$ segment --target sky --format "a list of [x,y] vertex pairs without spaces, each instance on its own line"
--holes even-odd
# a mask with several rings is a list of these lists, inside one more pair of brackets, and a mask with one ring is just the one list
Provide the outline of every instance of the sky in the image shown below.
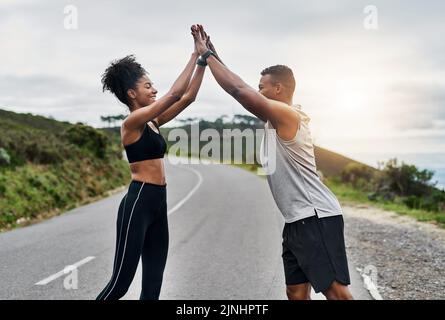
[[[105,126],[99,116],[126,113],[126,107],[110,94],[102,92],[100,77],[111,60],[131,54],[146,68],[160,95],[168,90],[188,60],[193,50],[190,26],[198,22],[205,26],[224,62],[250,85],[257,88],[261,70],[274,64],[285,64],[293,69],[298,84],[294,99],[311,118],[311,128],[316,144],[370,164],[394,156],[409,159],[430,168],[445,169],[445,42],[441,38],[445,31],[443,19],[445,2],[432,0],[427,1],[333,0],[215,1],[125,1],[0,0],[0,108],[20,112],[29,112],[72,122],[80,121],[95,126]],[[214,119],[222,115],[248,114],[243,108],[217,85],[208,70],[196,102],[181,114],[179,118],[198,117]],[[67,19],[73,17],[68,5],[73,5],[77,12],[77,28],[67,28]],[[378,11],[364,10],[370,5]],[[371,20],[373,28],[365,27]]]

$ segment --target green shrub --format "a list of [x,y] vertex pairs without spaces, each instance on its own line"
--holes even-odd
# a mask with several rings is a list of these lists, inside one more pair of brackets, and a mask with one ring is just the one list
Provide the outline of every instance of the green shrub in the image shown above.
[[391,191],[402,197],[409,196],[416,196],[421,197],[430,195],[434,189],[431,180],[434,174],[434,171],[424,170],[419,170],[416,166],[403,163],[399,164],[397,159],[392,159],[383,164],[383,168],[379,177],[379,186],[387,185]]
[[341,174],[341,178],[342,182],[351,184],[353,186],[362,190],[368,190],[372,188],[375,170],[367,165],[362,164],[353,162],[348,164],[343,170]]
[[105,158],[108,140],[106,135],[102,132],[91,127],[81,124],[76,124],[65,131],[64,135],[69,142],[92,153],[96,156],[100,158]]
[[403,199],[403,203],[405,203],[409,208],[416,209],[420,209],[430,211],[440,212],[444,212],[445,206],[445,192],[440,190],[435,189],[429,196],[420,197],[412,195],[407,197]]
[[37,164],[54,164],[59,162],[63,160],[68,153],[63,151],[65,151],[67,147],[60,148],[56,148],[59,146],[53,144],[45,143],[39,145],[38,146],[36,142],[32,141],[28,143],[24,143],[23,147],[23,155],[27,160]]

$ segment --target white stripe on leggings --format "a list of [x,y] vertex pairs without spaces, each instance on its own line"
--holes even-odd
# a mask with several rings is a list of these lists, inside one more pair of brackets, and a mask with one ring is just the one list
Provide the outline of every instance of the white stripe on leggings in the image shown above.
[[145,184],[146,183],[143,183],[138,193],[138,195],[133,206],[130,216],[127,228],[126,235],[122,257],[121,262],[118,273],[115,280],[113,285],[109,292],[104,298],[105,301],[114,288],[116,284],[121,270],[125,255],[127,239],[128,238],[129,228],[131,223],[132,215],[138,200],[141,192]]
[[[125,215],[126,201],[128,197],[128,192],[125,197],[122,215],[121,224],[120,230],[119,233],[118,245],[117,245],[115,261],[114,263],[113,270],[112,279],[115,271],[116,271],[116,267],[118,258],[118,254],[120,246],[122,231],[123,223]],[[99,301],[108,289],[111,283],[111,280],[107,285],[101,296],[97,297]]]

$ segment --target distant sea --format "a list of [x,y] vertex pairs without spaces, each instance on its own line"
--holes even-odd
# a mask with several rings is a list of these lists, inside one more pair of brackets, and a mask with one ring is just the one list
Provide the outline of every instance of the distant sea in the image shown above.
[[442,170],[437,170],[435,175],[434,178],[434,179],[438,181],[438,185],[437,186],[442,189],[445,190],[445,169],[440,169]]
[[356,153],[358,154],[344,155],[356,160],[365,163],[374,167],[377,167],[377,161],[386,161],[392,158],[397,158],[400,162],[404,162],[408,164],[416,165],[420,169],[426,169],[436,172],[432,180],[433,181],[437,181],[437,187],[441,189],[445,190],[445,153],[423,154],[399,154],[377,153]]

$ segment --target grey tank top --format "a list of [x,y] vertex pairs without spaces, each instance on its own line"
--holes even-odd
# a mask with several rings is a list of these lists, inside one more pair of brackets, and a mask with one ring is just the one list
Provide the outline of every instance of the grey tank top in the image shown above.
[[277,205],[284,217],[286,223],[292,223],[316,215],[321,218],[339,215],[342,215],[342,209],[336,197],[322,182],[317,173],[313,143],[309,126],[310,119],[301,109],[300,105],[291,106],[300,114],[300,126],[294,139],[287,141],[280,138],[277,134],[271,123],[267,122],[265,126],[265,132],[261,146],[260,157],[272,194]]

